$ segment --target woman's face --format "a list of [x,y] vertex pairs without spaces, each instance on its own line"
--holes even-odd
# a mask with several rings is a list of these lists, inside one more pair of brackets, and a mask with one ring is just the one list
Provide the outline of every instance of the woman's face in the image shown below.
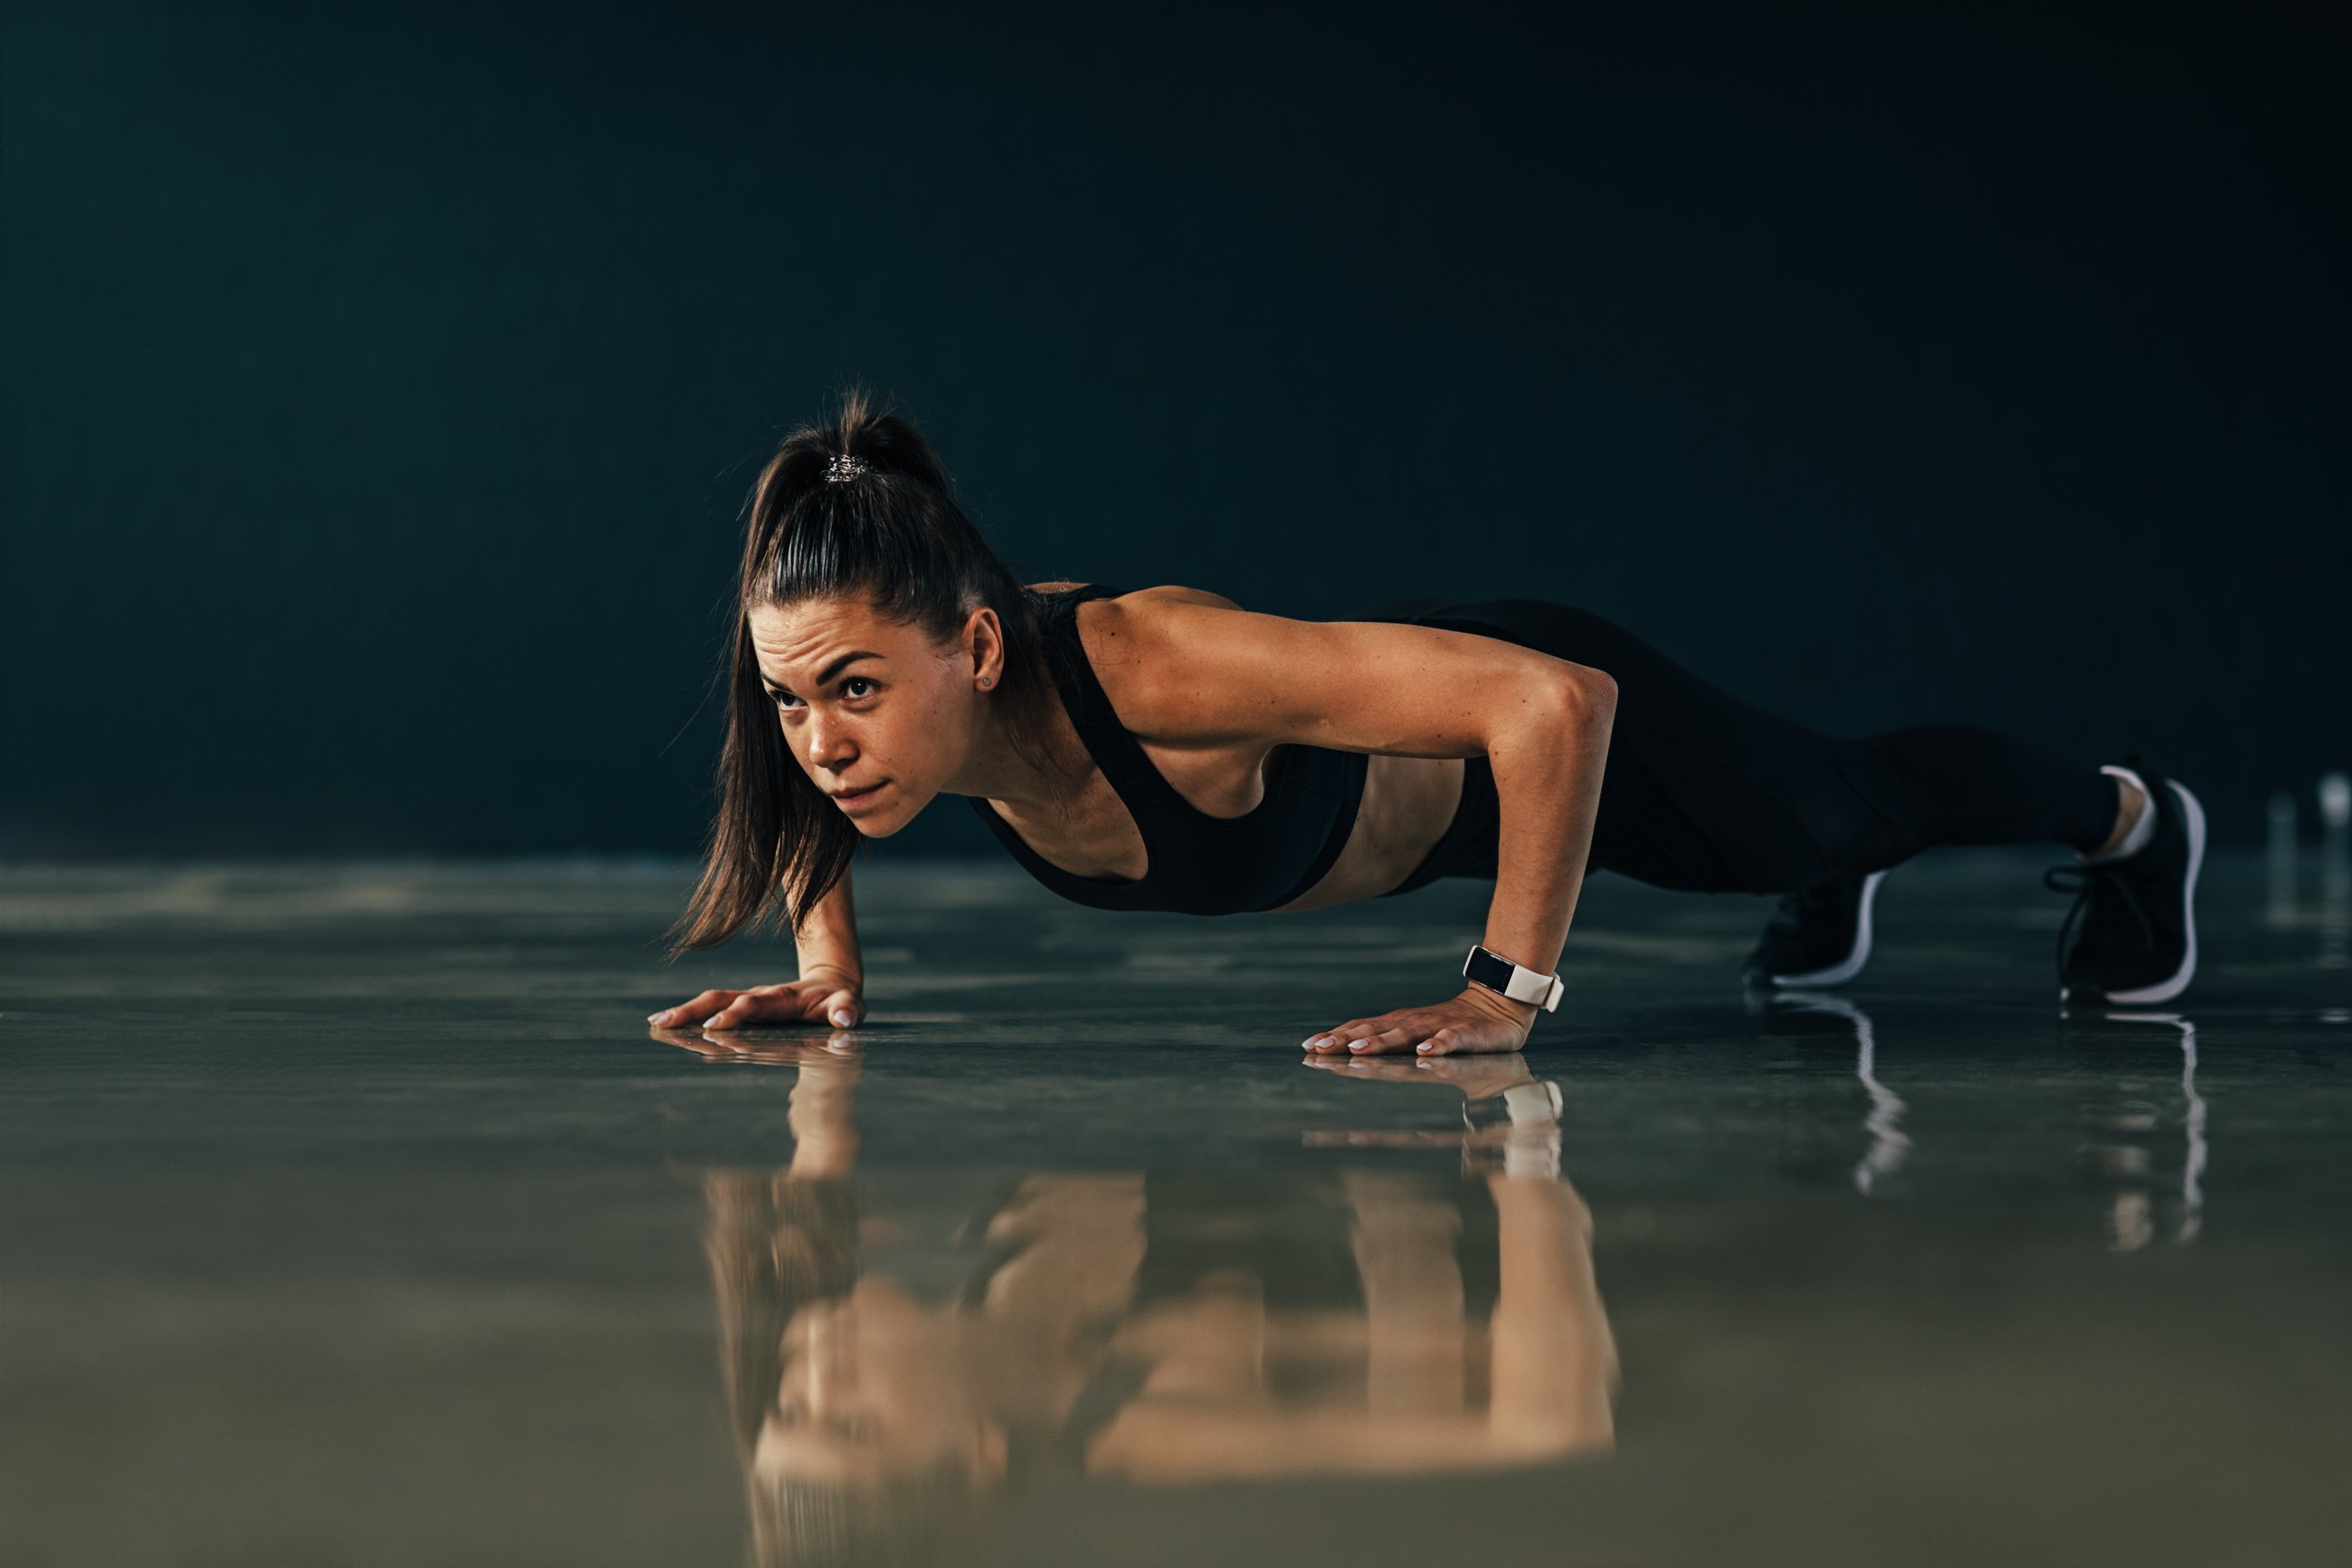
[[977,610],[963,638],[941,647],[919,627],[885,619],[862,597],[826,596],[786,605],[762,605],[749,611],[748,623],[759,668],[787,745],[804,771],[867,837],[889,837],[908,823],[955,777],[971,751],[975,728],[983,714],[976,681],[1001,674],[991,613]]

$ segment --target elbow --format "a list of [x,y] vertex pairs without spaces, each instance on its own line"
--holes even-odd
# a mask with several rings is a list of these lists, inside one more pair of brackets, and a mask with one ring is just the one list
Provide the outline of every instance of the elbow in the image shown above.
[[1518,685],[1493,715],[1486,746],[1490,755],[1500,745],[1514,743],[1518,739],[1546,752],[1556,749],[1564,736],[1605,742],[1612,728],[1617,697],[1617,681],[1604,671],[1563,661],[1551,661],[1556,667],[1541,670],[1535,680]]
[[1566,665],[1556,677],[1556,702],[1566,721],[1579,729],[1607,731],[1612,723],[1618,695],[1618,682],[1604,670],[1579,665]]
[[1618,697],[1618,684],[1614,678],[1602,670],[1587,668],[1582,670],[1579,679],[1588,704],[1604,718],[1613,717]]

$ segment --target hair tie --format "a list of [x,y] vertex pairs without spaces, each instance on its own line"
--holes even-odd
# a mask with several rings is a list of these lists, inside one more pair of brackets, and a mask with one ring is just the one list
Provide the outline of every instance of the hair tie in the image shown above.
[[839,453],[831,458],[824,476],[827,481],[837,483],[855,479],[870,472],[870,465],[864,458]]

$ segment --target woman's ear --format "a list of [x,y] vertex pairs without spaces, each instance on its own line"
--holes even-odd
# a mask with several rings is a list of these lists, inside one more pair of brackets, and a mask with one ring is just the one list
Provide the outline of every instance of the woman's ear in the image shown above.
[[976,684],[985,681],[991,689],[1003,682],[1004,648],[1001,624],[993,608],[983,605],[975,609],[967,618],[963,636],[969,674]]

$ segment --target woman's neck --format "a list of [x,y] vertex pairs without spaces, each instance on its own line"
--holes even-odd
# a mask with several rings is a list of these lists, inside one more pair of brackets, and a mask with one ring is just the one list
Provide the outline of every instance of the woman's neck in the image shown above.
[[1058,764],[1054,772],[1042,771],[1015,743],[1005,704],[991,701],[965,763],[946,787],[949,792],[996,800],[1017,813],[1040,817],[1066,805],[1082,788],[1095,766],[1056,692],[1044,706],[1049,721],[1044,751]]

